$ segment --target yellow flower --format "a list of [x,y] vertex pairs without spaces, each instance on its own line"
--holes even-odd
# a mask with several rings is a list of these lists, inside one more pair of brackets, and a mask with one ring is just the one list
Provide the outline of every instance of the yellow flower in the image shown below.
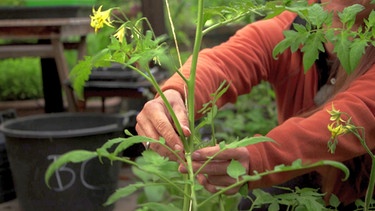
[[116,37],[119,41],[121,43],[123,42],[125,35],[125,29],[124,25],[121,25],[121,26],[114,35],[114,37]]
[[104,24],[108,26],[113,27],[112,25],[111,16],[111,9],[103,11],[101,11],[102,7],[102,4],[98,9],[96,12],[94,8],[93,9],[93,13],[92,17],[90,14],[91,21],[90,25],[95,29],[95,33],[96,31],[97,33],[98,29],[103,28]]
[[335,122],[333,123],[329,125],[328,124],[328,129],[331,133],[331,139],[335,139],[336,138],[340,135],[345,134],[347,132],[347,128],[346,128],[342,125],[340,124],[335,127],[334,126],[336,125]]
[[343,114],[339,111],[341,110],[336,110],[333,104],[332,103],[332,108],[331,110],[327,110],[327,112],[331,115],[330,120],[332,121],[341,122],[339,121],[343,122],[345,121],[341,118],[341,114]]

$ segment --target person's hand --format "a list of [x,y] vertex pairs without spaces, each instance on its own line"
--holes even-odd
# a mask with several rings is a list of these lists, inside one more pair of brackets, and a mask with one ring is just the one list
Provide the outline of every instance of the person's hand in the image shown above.
[[[237,182],[236,180],[227,174],[227,169],[232,160],[236,160],[240,162],[245,168],[247,173],[249,170],[249,154],[248,150],[244,147],[239,147],[241,148],[227,149],[220,153],[203,168],[199,173],[197,177],[199,183],[205,187],[209,192],[214,193],[219,191],[218,187],[227,187]],[[220,150],[220,148],[217,144],[217,146],[203,148],[194,152],[192,155],[193,163],[193,171],[195,172],[199,170],[205,161],[206,161]],[[229,195],[233,194],[238,193],[241,186],[238,186],[227,191],[224,193]],[[180,173],[187,173],[187,170],[183,164],[180,164],[179,169]]]
[[[183,146],[181,141],[176,131],[171,117],[161,97],[154,98],[156,99],[151,100],[146,103],[141,111],[136,118],[137,123],[135,128],[139,136],[144,136],[152,138],[157,140],[162,136],[166,141],[167,145],[173,149],[179,151],[180,156],[184,155],[183,154]],[[190,132],[189,127],[187,113],[185,106],[184,101],[180,93],[174,90],[167,90],[163,93],[170,103],[180,123],[183,128],[183,132],[185,136],[190,136]],[[158,153],[163,156],[167,156],[172,159],[176,160],[176,157],[159,144],[153,143],[155,144],[150,144],[150,148]]]

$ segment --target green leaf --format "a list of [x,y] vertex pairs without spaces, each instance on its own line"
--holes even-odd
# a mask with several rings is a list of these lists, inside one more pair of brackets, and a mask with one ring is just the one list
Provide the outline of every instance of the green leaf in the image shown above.
[[119,63],[124,63],[126,60],[127,56],[125,52],[121,51],[115,51],[117,52],[113,53],[112,58],[113,61]]
[[163,199],[165,195],[166,191],[166,186],[160,185],[153,185],[151,186],[147,186],[144,188],[146,196],[147,196],[148,202],[161,202]]
[[103,149],[106,150],[112,147],[112,146],[122,142],[126,140],[126,139],[121,137],[119,138],[114,138],[107,141],[97,150]]
[[329,203],[332,207],[337,208],[340,204],[341,203],[339,199],[335,194],[331,194],[331,196],[329,200]]
[[248,172],[246,172],[246,168],[238,161],[236,160],[232,160],[229,165],[227,169],[227,174],[231,177],[237,180],[239,179],[239,177],[244,175]]
[[244,184],[240,187],[240,188],[239,192],[242,197],[247,197],[249,192],[248,184],[246,183]]
[[366,8],[362,5],[359,4],[356,4],[346,7],[345,8],[343,11],[338,13],[338,15],[340,19],[341,22],[346,25],[347,28],[351,28],[354,25],[356,16],[358,13],[365,9]]
[[116,155],[120,153],[129,147],[135,144],[140,143],[148,142],[153,143],[163,143],[158,141],[160,140],[155,140],[151,138],[143,136],[131,136],[133,137],[123,138],[123,139],[119,145],[117,147],[114,152],[115,156]]
[[66,164],[71,162],[73,163],[77,163],[82,162],[88,160],[97,156],[97,153],[95,152],[84,150],[73,150],[62,155],[56,160],[50,164],[45,174],[45,182],[49,188],[49,180],[55,171],[56,171],[61,167]]
[[146,203],[140,204],[140,206],[146,207],[151,211],[181,211],[182,209],[177,207],[172,204],[165,204],[153,202],[148,202],[150,203]]
[[359,63],[361,59],[365,52],[365,49],[368,45],[367,41],[362,39],[355,39],[352,43],[350,51],[350,71],[348,71],[349,75],[353,70],[355,70]]
[[327,19],[328,17],[328,12],[324,10],[322,6],[319,4],[315,4],[310,7],[308,7],[308,21],[314,26],[318,28],[321,28]]
[[69,75],[69,76],[71,80],[72,86],[79,99],[83,99],[83,90],[86,82],[89,78],[89,76],[91,73],[92,68],[93,68],[91,60],[91,57],[85,57],[84,60],[79,61],[79,63],[75,66],[73,68]]
[[303,54],[304,52],[303,59],[303,64],[305,72],[310,69],[310,68],[315,62],[319,57],[319,53],[325,51],[324,44],[322,44],[326,41],[325,39],[325,35],[320,31],[315,32],[317,33],[311,34],[310,34],[303,48],[302,49]]
[[294,37],[294,42],[292,42],[290,47],[292,52],[296,52],[301,46],[301,45],[305,44],[307,39],[308,39],[309,35],[309,33],[305,27],[301,25],[297,24],[294,25],[298,33],[297,32],[297,36]]
[[114,203],[120,199],[128,196],[134,193],[138,190],[144,187],[146,185],[143,183],[136,183],[134,184],[130,184],[122,188],[117,189],[115,192],[116,193],[111,194],[104,204],[104,206],[106,206],[110,205]]
[[[297,38],[301,36],[302,35],[297,32],[292,30],[283,31],[285,38],[275,46],[272,53],[274,58],[277,58],[278,55],[281,54],[287,49],[293,45],[293,50],[296,50],[295,47],[296,49],[295,45],[297,45],[295,41],[296,40],[301,40],[301,38]],[[298,43],[298,47],[299,45],[301,43]]]
[[350,57],[350,48],[351,42],[349,39],[349,34],[345,32],[343,32],[340,34],[342,35],[337,37],[338,41],[334,43],[334,52],[337,53],[337,56],[341,63],[343,67],[347,72],[351,72]]
[[262,136],[258,136],[256,137],[248,137],[243,139],[239,141],[233,142],[225,146],[225,148],[231,149],[232,148],[244,147],[255,144],[265,142],[273,142],[277,143],[274,140],[268,137]]
[[[372,10],[368,18],[365,23],[367,24],[365,25],[369,28],[371,28],[375,26],[375,11],[373,10]],[[374,31],[373,29],[372,31]]]
[[[343,181],[347,180],[349,178],[350,172],[348,168],[342,163],[336,161],[324,160],[320,162],[324,165],[329,165],[339,169],[345,173],[345,177],[341,180]],[[317,163],[319,163],[318,161]]]

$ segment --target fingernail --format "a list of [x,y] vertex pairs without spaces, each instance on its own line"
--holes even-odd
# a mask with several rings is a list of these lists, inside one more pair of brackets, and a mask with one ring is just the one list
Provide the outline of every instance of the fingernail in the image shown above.
[[179,168],[179,172],[183,173],[187,173],[187,171],[184,165],[180,165]]
[[183,126],[183,130],[184,129],[189,132],[188,133],[187,135],[191,135],[191,132],[188,126]]
[[200,159],[201,155],[201,154],[197,152],[193,152],[192,154],[192,158],[193,160],[197,160]]
[[182,151],[182,149],[183,149],[181,145],[177,144],[175,146],[174,144],[174,149],[178,151]]

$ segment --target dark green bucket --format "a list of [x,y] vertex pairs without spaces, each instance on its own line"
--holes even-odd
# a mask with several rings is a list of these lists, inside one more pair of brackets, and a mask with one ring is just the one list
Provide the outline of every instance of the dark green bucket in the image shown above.
[[5,134],[8,156],[13,175],[18,200],[23,211],[65,211],[69,210],[78,211],[112,210],[114,207],[103,207],[102,205],[110,194],[116,190],[119,176],[120,162],[113,165],[103,165],[95,158],[86,162],[77,164],[68,164],[57,171],[50,181],[51,189],[47,187],[44,181],[44,175],[48,166],[60,155],[66,152],[77,149],[95,150],[109,139],[124,136],[123,129],[135,127],[134,117],[131,113],[123,115],[114,115],[95,113],[59,113],[55,114],[46,114],[20,118],[8,121],[0,126],[0,130]]

